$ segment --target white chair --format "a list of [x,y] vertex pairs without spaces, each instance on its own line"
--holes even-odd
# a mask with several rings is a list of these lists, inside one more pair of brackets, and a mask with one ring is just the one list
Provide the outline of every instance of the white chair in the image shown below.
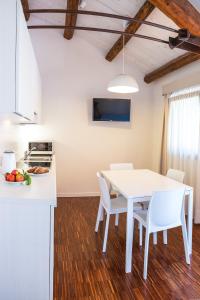
[[188,248],[187,233],[185,220],[184,203],[184,196],[185,192],[184,188],[170,191],[155,192],[152,197],[149,204],[148,210],[143,210],[139,212],[133,212],[133,222],[136,218],[146,229],[145,244],[144,261],[144,265],[143,276],[145,280],[147,277],[148,251],[149,249],[149,239],[150,233],[154,233],[156,232],[165,230],[180,226],[182,227],[182,231],[184,244],[185,255],[187,264],[190,264],[189,250]]
[[[132,163],[113,163],[111,164],[110,165],[110,170],[133,170],[134,168],[134,167]],[[142,208],[141,204],[137,203],[134,204],[134,209],[137,210]],[[118,226],[119,220],[119,214],[116,214],[115,219],[115,225]],[[117,193],[119,192],[114,188],[116,187],[111,187],[110,193],[111,191],[112,193],[112,191],[119,196],[121,195]],[[140,239],[141,239],[141,235],[140,234]],[[141,242],[140,240],[140,245],[141,243]]]
[[[169,169],[167,172],[166,176],[181,183],[185,182],[184,181],[185,173],[179,170],[173,169]],[[164,244],[167,244],[167,230],[163,231],[163,240]],[[157,234],[154,234],[154,244],[157,244]],[[146,204],[145,208],[148,209],[148,204]]]
[[109,188],[106,181],[100,174],[101,173],[97,173],[98,181],[101,193],[99,206],[96,223],[95,232],[98,232],[98,229],[101,218],[103,211],[104,208],[107,214],[106,223],[104,237],[103,248],[103,252],[106,252],[106,248],[108,233],[110,215],[115,214],[123,213],[127,212],[127,200],[122,196],[117,197],[112,199],[110,197]]
[[[183,183],[184,182],[185,172],[183,172],[179,170],[173,169],[169,169],[167,172],[166,176],[181,183]],[[167,230],[163,231],[163,240],[164,244],[167,244]]]
[[166,176],[177,181],[182,183],[184,182],[185,172],[183,172],[179,170],[173,169],[169,169],[167,172]]

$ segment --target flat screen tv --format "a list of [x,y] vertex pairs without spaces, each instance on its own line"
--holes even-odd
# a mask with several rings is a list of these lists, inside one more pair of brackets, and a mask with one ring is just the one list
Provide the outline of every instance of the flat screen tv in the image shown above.
[[93,101],[93,121],[106,121],[125,122],[129,122],[130,120],[131,99],[118,99],[94,98]]

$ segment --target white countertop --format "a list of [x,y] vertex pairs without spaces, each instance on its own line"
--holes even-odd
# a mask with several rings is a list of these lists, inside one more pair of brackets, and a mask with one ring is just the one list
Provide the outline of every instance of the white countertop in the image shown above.
[[21,184],[19,185],[11,184],[6,182],[3,175],[0,173],[0,204],[6,203],[23,204],[27,202],[30,203],[40,204],[52,206],[57,206],[56,189],[56,176],[55,159],[53,159],[51,168],[49,173],[39,176],[32,176],[32,182],[30,186],[25,185]]

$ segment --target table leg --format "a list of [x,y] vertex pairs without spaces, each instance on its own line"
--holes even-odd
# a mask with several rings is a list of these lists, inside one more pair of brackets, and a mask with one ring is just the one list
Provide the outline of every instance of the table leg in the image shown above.
[[193,228],[192,230],[193,224],[193,190],[191,190],[188,197],[188,212],[187,221],[188,219],[187,225],[188,237],[189,253],[190,255],[192,252],[192,234]]
[[127,273],[131,272],[132,266],[132,253],[133,235],[133,200],[131,199],[127,199],[127,219],[126,236],[126,257],[125,268],[125,272]]

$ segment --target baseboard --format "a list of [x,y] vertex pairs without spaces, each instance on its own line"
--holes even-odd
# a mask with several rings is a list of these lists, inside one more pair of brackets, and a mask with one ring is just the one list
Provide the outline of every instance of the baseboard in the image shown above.
[[72,197],[91,197],[100,196],[99,192],[90,192],[74,193],[64,193],[60,192],[62,193],[57,193],[57,197],[65,197],[67,198]]

